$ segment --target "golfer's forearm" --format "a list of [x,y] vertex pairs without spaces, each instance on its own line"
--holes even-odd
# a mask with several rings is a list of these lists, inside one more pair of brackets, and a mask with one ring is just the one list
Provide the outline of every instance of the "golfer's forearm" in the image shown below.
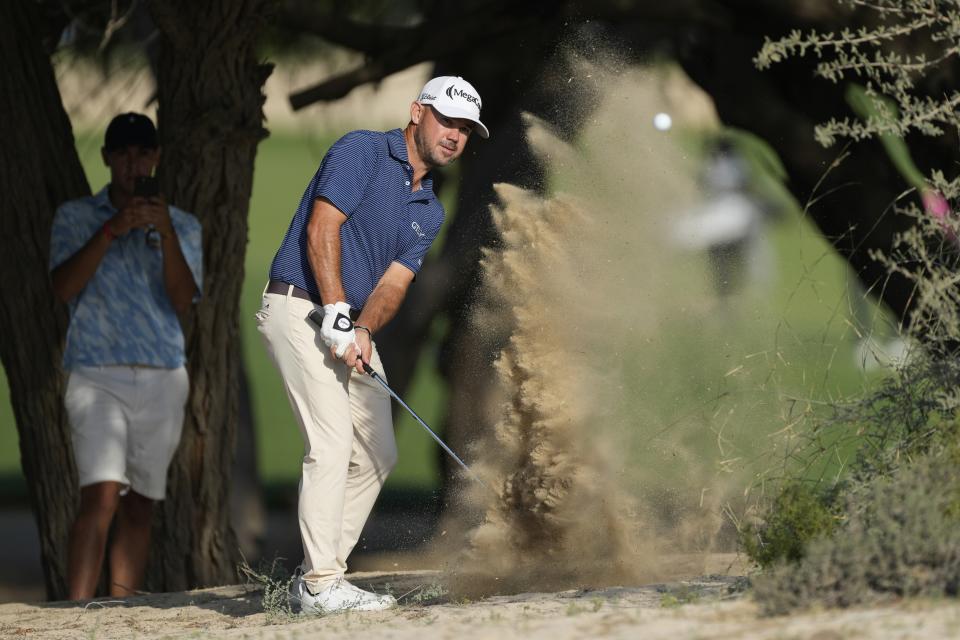
[[111,243],[111,238],[102,232],[98,232],[80,249],[69,258],[54,269],[51,273],[52,288],[58,299],[66,303],[79,294],[96,272]]
[[321,300],[326,304],[347,300],[341,278],[340,243],[338,234],[336,239],[323,243],[318,246],[312,245],[308,251],[309,262],[319,289]]
[[325,304],[346,300],[341,275],[341,252],[340,229],[346,217],[331,204],[319,198],[315,203],[307,231],[308,235],[307,248],[308,260],[322,298]]
[[368,298],[356,323],[370,329],[371,333],[375,333],[389,322],[396,314],[405,296],[405,288],[390,284],[380,282]]

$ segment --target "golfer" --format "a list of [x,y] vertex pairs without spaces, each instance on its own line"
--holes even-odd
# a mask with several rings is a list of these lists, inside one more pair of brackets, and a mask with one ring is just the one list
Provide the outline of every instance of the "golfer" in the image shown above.
[[[445,211],[432,190],[431,170],[451,163],[461,155],[471,135],[489,136],[480,118],[481,101],[476,89],[460,77],[437,77],[428,82],[410,107],[410,120],[406,127],[385,132],[351,131],[332,145],[305,191],[273,263],[257,319],[258,328],[279,371],[301,431],[305,447],[298,510],[305,559],[291,592],[303,612],[323,614],[346,610],[380,610],[396,605],[394,598],[360,590],[343,578],[347,561],[382,486],[397,459],[389,395],[362,371],[363,361],[384,372],[372,337],[394,316],[443,222]],[[309,312],[322,308],[322,328],[308,321]]]
[[109,552],[110,595],[131,596],[142,586],[150,545],[153,503],[165,497],[167,470],[180,439],[189,385],[185,362],[184,340],[179,319],[199,296],[202,273],[201,225],[194,216],[168,205],[150,178],[160,159],[156,130],[148,116],[127,112],[114,118],[107,128],[102,155],[112,180],[98,194],[63,203],[55,214],[51,232],[50,267],[53,290],[60,300],[69,304],[70,320],[62,364],[69,375],[64,401],[69,419],[80,488],[80,508],[69,535],[67,576],[70,600],[93,598],[113,523]]

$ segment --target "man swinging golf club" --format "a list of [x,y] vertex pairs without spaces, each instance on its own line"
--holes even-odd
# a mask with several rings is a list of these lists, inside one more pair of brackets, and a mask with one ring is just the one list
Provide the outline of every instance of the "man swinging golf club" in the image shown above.
[[[446,76],[430,79],[411,106],[408,126],[386,132],[356,131],[347,134],[331,146],[305,192],[272,265],[257,320],[258,328],[281,375],[305,445],[298,510],[304,553],[302,572],[291,589],[303,613],[325,614],[346,610],[382,610],[396,605],[394,598],[363,591],[343,579],[347,561],[380,490],[397,458],[388,393],[364,372],[364,363],[384,372],[372,336],[395,315],[444,219],[444,209],[433,193],[430,171],[458,159],[473,133],[487,139],[489,132],[480,120],[481,99],[475,89],[462,78]],[[307,317],[318,307],[324,312],[319,332]]]

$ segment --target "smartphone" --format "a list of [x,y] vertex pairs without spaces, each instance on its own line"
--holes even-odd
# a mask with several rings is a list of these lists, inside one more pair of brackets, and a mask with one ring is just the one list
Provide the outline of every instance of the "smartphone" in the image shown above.
[[159,195],[159,186],[157,178],[153,176],[136,176],[134,184],[134,195],[141,197],[155,197]]

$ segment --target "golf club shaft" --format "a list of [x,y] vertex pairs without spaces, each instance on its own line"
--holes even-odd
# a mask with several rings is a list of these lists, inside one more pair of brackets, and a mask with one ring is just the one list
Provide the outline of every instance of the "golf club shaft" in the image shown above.
[[458,455],[426,424],[424,420],[393,391],[378,372],[371,367],[368,363],[364,362],[362,364],[365,371],[385,389],[403,408],[407,410],[410,414],[428,433],[446,453],[450,455],[471,477],[482,484],[484,484],[480,479]]
[[[399,396],[392,390],[379,373],[366,362],[361,361],[364,371],[380,384],[401,406],[409,412],[418,423],[422,426],[444,451],[448,454],[476,481],[491,491],[494,491],[476,475],[443,441]],[[315,324],[318,328],[322,326],[323,315],[319,310],[315,309],[308,314],[308,320]]]

